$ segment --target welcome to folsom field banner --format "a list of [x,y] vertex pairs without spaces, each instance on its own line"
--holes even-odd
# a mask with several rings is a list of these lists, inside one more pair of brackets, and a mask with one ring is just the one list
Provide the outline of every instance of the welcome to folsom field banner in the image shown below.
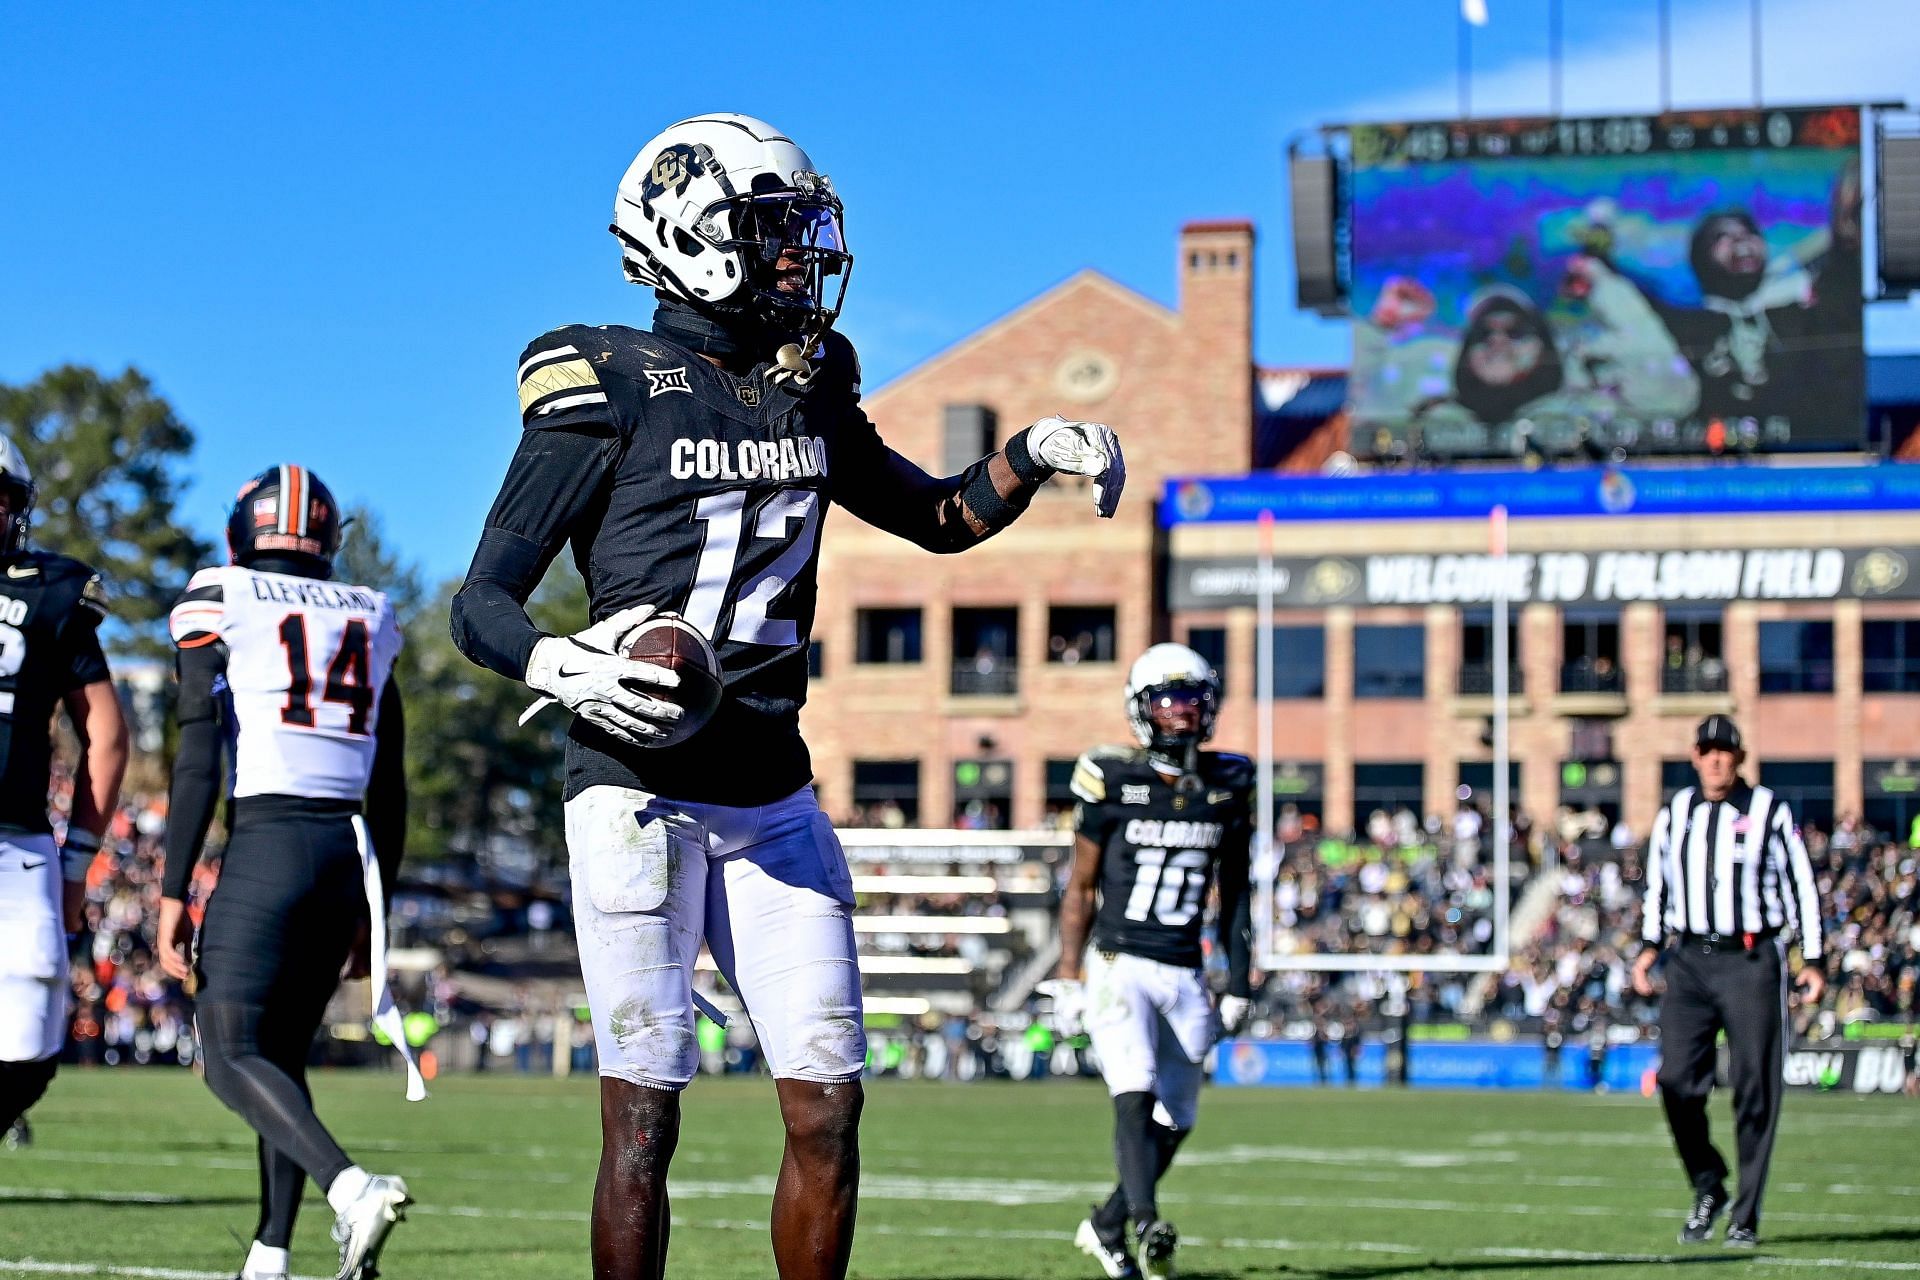
[[[1920,546],[1854,548],[1803,546],[1759,549],[1514,553],[1505,558],[1505,592],[1510,603],[1706,603],[1749,600],[1920,599]],[[1476,606],[1491,604],[1501,570],[1498,558],[1484,554],[1411,553],[1342,557],[1276,557],[1271,585],[1277,608],[1445,604]],[[1256,597],[1257,567],[1253,557],[1175,558],[1170,574],[1169,606],[1174,609],[1201,609],[1253,605]]]

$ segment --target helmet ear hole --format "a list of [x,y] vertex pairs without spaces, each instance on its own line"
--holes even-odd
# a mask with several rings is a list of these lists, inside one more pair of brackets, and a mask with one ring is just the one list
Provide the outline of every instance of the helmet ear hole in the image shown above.
[[698,241],[681,229],[675,228],[673,232],[674,245],[680,252],[690,258],[699,256],[704,251],[704,246]]

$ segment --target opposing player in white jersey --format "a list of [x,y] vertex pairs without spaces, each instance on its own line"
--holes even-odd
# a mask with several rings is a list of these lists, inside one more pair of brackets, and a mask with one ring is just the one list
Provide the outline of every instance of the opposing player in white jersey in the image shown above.
[[[1254,773],[1247,757],[1200,750],[1212,733],[1220,697],[1217,675],[1199,654],[1180,644],[1157,644],[1133,663],[1125,691],[1126,711],[1139,747],[1099,747],[1079,759],[1070,784],[1077,799],[1075,864],[1061,907],[1062,956],[1054,978],[1042,987],[1054,996],[1056,1023],[1073,1032],[1083,1015],[1114,1104],[1118,1186],[1080,1225],[1075,1243],[1116,1280],[1170,1277],[1178,1234],[1159,1213],[1155,1188],[1196,1121],[1203,1060],[1219,1031],[1233,1032],[1247,1015],[1250,993],[1249,855]],[[1218,935],[1228,963],[1228,989],[1215,1007],[1204,978],[1202,933],[1209,885],[1218,881]]]
[[[67,1031],[67,951],[63,937],[80,925],[83,884],[116,803],[128,749],[127,730],[95,629],[107,611],[97,574],[76,560],[25,547],[35,489],[25,459],[13,442],[0,436],[0,762],[0,1129],[14,1144],[26,1139],[24,1115],[51,1082]],[[63,704],[84,747],[75,769],[73,802],[63,844],[58,846],[48,817],[51,718]]]
[[[179,667],[179,747],[173,777],[160,929],[161,963],[175,979],[199,978],[197,1019],[209,1088],[259,1134],[262,1212],[241,1280],[286,1277],[291,1236],[306,1176],[311,1176],[335,1209],[341,1280],[372,1277],[379,1251],[409,1198],[401,1178],[370,1174],[351,1160],[316,1117],[303,1074],[308,1048],[341,976],[365,976],[371,959],[376,1011],[390,1009],[384,982],[384,910],[400,860],[405,823],[402,708],[391,674],[402,641],[388,598],[375,588],[330,581],[340,533],[339,509],[327,488],[302,467],[270,467],[242,488],[227,523],[231,564],[198,572],[169,618]],[[224,780],[230,779],[229,840],[192,957],[193,929],[184,901]],[[409,1062],[410,1096],[424,1096]]]

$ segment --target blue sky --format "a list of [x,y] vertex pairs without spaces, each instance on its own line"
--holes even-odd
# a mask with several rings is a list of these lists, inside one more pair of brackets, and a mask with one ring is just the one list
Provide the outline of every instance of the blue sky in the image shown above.
[[[0,381],[20,381],[63,361],[144,369],[199,434],[188,515],[211,533],[240,479],[280,459],[310,464],[343,496],[379,508],[399,546],[437,577],[461,571],[517,431],[512,371],[524,342],[556,323],[645,323],[651,300],[621,280],[608,222],[615,182],[641,142],[670,120],[705,110],[741,110],[771,119],[806,146],[844,194],[857,267],[841,327],[861,346],[870,384],[887,380],[1086,265],[1170,303],[1176,227],[1186,219],[1245,215],[1260,224],[1257,354],[1264,363],[1345,363],[1346,329],[1293,311],[1283,158],[1288,137],[1327,120],[1451,115],[1455,106],[1455,0],[1276,0],[1263,4],[725,4],[708,24],[699,5],[71,6],[0,0]],[[1765,0],[1764,84],[1773,101],[1920,97],[1920,30],[1910,0]],[[1566,2],[1566,111],[1643,110],[1657,106],[1654,1]],[[1749,101],[1748,0],[1674,0],[1674,99],[1685,105]],[[1545,0],[1488,0],[1494,22],[1474,37],[1476,111],[1543,111],[1547,102]],[[1869,313],[1870,349],[1920,350],[1920,305],[1900,304]]]

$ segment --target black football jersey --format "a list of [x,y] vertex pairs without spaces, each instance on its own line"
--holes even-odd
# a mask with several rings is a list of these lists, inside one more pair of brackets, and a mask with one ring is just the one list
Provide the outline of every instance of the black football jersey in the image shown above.
[[682,744],[662,748],[633,748],[578,719],[570,733],[567,794],[598,784],[630,786],[686,800],[742,805],[770,802],[808,784],[812,768],[798,728],[816,600],[816,567],[826,506],[834,500],[885,528],[903,486],[889,483],[889,453],[859,404],[859,367],[850,343],[829,333],[806,388],[770,379],[767,365],[735,375],[652,331],[619,326],[569,326],[543,335],[524,351],[519,370],[524,438],[514,470],[487,523],[544,546],[553,539],[538,517],[565,495],[511,492],[515,477],[549,432],[593,433],[604,440],[590,499],[564,532],[586,583],[594,620],[640,603],[679,612],[710,637],[723,667],[724,698],[711,723]]
[[95,630],[107,611],[99,575],[79,561],[46,552],[28,551],[0,559],[0,680],[0,829],[43,833],[50,830],[47,812],[51,757],[51,722],[61,700],[74,690],[109,678],[109,670]]
[[1145,750],[1112,747],[1095,749],[1077,760],[1071,785],[1077,799],[1075,831],[1097,842],[1102,852],[1098,884],[1099,901],[1092,934],[1094,946],[1197,969],[1203,962],[1201,935],[1208,890],[1216,875],[1243,888],[1249,874],[1249,852],[1253,821],[1253,765],[1243,756],[1203,751],[1199,756],[1198,785],[1185,787],[1155,765]]

